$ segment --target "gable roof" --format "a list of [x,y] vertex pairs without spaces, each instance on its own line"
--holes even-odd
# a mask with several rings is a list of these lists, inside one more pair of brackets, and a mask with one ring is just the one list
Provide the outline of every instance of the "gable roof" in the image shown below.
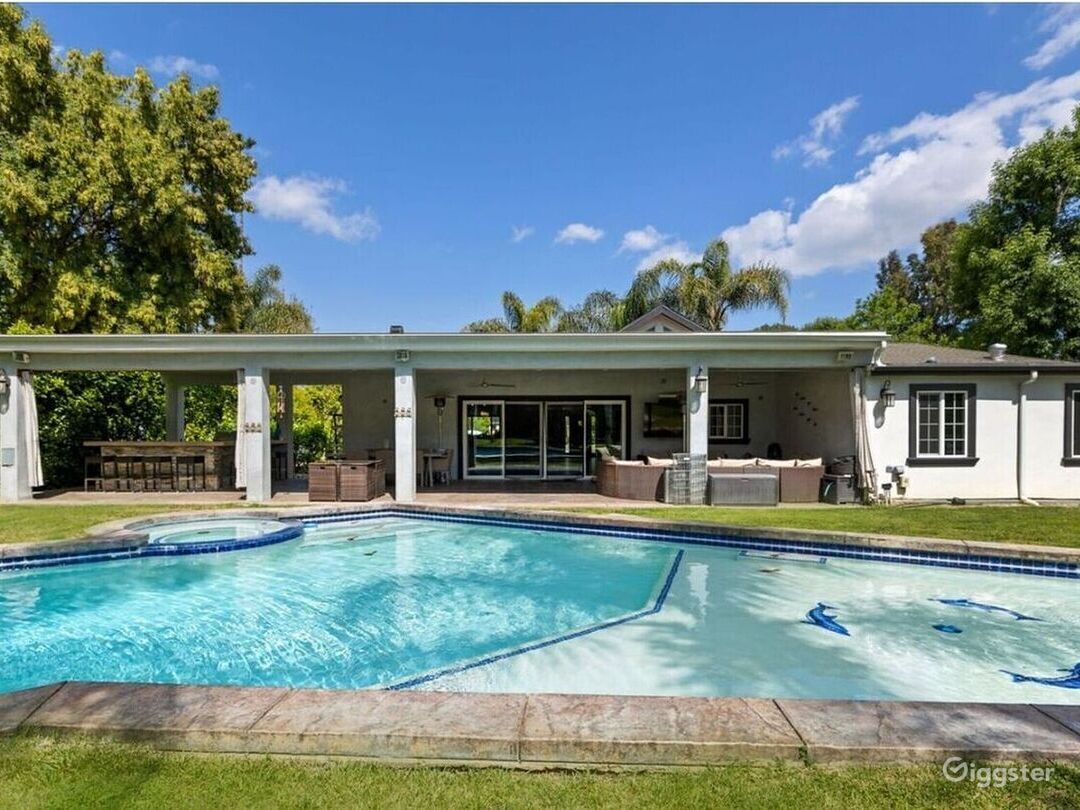
[[1060,371],[1080,371],[1080,363],[1076,362],[1032,357],[1007,353],[999,360],[993,359],[988,350],[975,350],[919,343],[889,342],[879,355],[880,364],[885,368],[900,371],[924,371],[938,370],[945,372],[965,371],[992,372],[1013,372],[1033,370]]
[[[624,327],[619,331],[626,332],[668,331],[679,332],[702,332],[706,331],[702,326],[666,305],[660,304],[647,312]],[[654,328],[659,325],[667,328],[658,330]]]

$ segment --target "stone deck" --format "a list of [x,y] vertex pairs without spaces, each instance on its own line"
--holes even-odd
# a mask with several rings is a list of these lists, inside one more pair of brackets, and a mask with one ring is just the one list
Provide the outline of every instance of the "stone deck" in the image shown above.
[[988,761],[1080,760],[1080,706],[687,698],[584,695],[358,691],[69,682],[0,695],[0,732],[78,733],[143,742],[164,750],[357,757],[387,761],[499,765],[507,767],[642,767],[697,766],[734,761],[849,762],[939,762],[952,755]]

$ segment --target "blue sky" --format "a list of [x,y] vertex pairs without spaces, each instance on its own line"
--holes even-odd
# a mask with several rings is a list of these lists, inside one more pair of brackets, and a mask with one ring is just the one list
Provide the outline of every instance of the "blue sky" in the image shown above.
[[[1064,123],[1080,92],[1080,7],[1002,6],[417,6],[29,5],[62,48],[103,49],[117,71],[148,65],[162,81],[181,67],[222,89],[224,116],[258,143],[259,181],[252,193],[260,211],[245,221],[255,251],[246,268],[272,262],[283,266],[287,288],[310,305],[320,331],[383,331],[393,321],[413,330],[455,330],[471,319],[498,315],[501,290],[513,289],[529,301],[551,293],[570,305],[594,288],[625,289],[636,269],[659,256],[698,254],[709,239],[724,234],[739,261],[775,260],[793,272],[791,323],[846,312],[873,286],[873,265],[890,247],[911,248],[925,225],[965,211],[984,191],[992,162],[1051,126]],[[733,317],[731,329],[777,320],[775,312],[754,311]]]

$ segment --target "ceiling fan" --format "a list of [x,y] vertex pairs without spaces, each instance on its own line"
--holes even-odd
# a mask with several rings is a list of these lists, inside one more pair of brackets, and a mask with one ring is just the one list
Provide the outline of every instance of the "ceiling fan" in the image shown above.
[[508,383],[488,382],[485,377],[482,381],[474,385],[483,389],[494,388],[516,388],[516,384]]

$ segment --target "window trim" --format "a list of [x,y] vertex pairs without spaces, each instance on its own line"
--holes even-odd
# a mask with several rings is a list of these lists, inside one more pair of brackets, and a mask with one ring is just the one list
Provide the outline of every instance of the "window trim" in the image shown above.
[[[749,398],[720,398],[718,399],[710,399],[708,403],[709,410],[708,418],[709,424],[708,444],[744,445],[750,443],[749,430]],[[741,438],[723,438],[712,435],[711,429],[712,423],[712,407],[723,405],[740,405],[742,409],[741,432]]]
[[[963,467],[974,466],[979,460],[976,454],[977,421],[977,386],[972,383],[923,383],[909,385],[908,441],[909,449],[906,465],[913,467]],[[918,398],[921,393],[943,393],[946,392],[960,392],[966,395],[965,456],[920,456],[918,452]]]
[[1080,383],[1066,383],[1064,387],[1064,451],[1061,464],[1065,466],[1080,466],[1080,454],[1074,453],[1074,436],[1075,412],[1080,406]]

